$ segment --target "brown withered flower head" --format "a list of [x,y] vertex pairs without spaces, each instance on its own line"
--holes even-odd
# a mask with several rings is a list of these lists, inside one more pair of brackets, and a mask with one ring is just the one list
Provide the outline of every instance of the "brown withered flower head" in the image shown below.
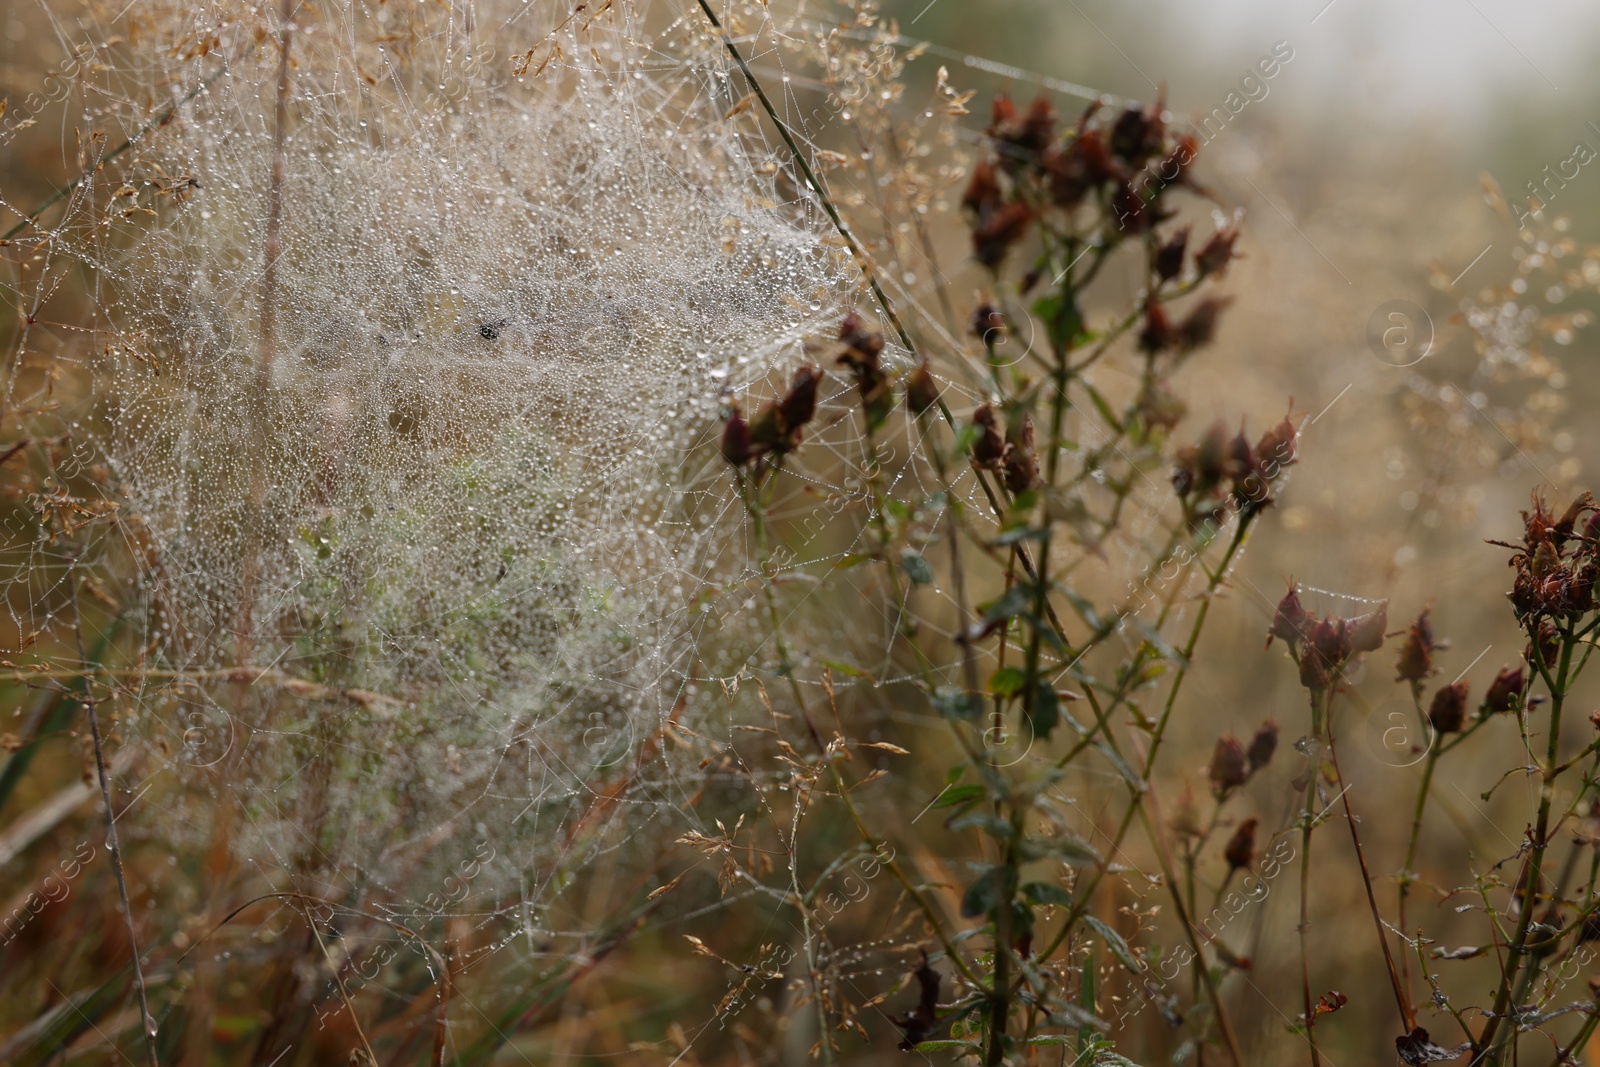
[[1181,275],[1190,231],[1190,227],[1182,227],[1170,239],[1159,246],[1154,256],[1154,266],[1157,276],[1163,281],[1172,281]]
[[1198,273],[1202,276],[1224,276],[1229,263],[1237,257],[1234,248],[1240,232],[1238,225],[1234,224],[1220,230],[1210,238],[1207,242],[1195,255],[1195,263]]
[[818,388],[822,378],[821,370],[813,364],[804,364],[795,371],[787,391],[782,396],[765,403],[748,425],[753,456],[770,452],[781,455],[793,451],[802,439],[804,426],[811,421],[815,413]]
[[1279,727],[1275,720],[1268,719],[1260,725],[1250,741],[1246,751],[1250,774],[1254,774],[1268,765],[1272,759],[1278,745]]
[[1349,646],[1343,619],[1333,616],[1325,616],[1312,627],[1300,659],[1300,673],[1302,685],[1309,689],[1316,690],[1327,688],[1349,655]]
[[1396,663],[1396,680],[1419,683],[1434,674],[1433,653],[1447,647],[1448,643],[1435,640],[1431,623],[1431,608],[1424,608],[1410,627]]
[[1005,455],[1007,443],[999,428],[998,420],[992,405],[985,403],[973,412],[972,421],[978,432],[972,446],[972,462],[981,469],[996,469]]
[[1555,668],[1560,656],[1560,631],[1556,624],[1548,618],[1539,619],[1536,636],[1529,642],[1524,651],[1524,658],[1530,665],[1540,661],[1546,669]]
[[[1508,596],[1519,619],[1528,624],[1530,620],[1551,617],[1575,620],[1596,609],[1595,586],[1600,576],[1600,546],[1587,532],[1600,516],[1591,494],[1586,492],[1575,499],[1558,519],[1538,495],[1534,495],[1531,511],[1523,511],[1524,535],[1521,543],[1492,542],[1515,550],[1509,562],[1515,572],[1513,587]],[[1583,535],[1577,532],[1578,522],[1586,512],[1597,512],[1585,526]]]
[[1197,445],[1179,447],[1172,481],[1180,498],[1190,505],[1192,518],[1216,516],[1224,508],[1238,511],[1246,519],[1274,503],[1273,487],[1297,457],[1294,444],[1296,433],[1292,421],[1286,417],[1281,423],[1267,430],[1253,446],[1242,429],[1231,436],[1224,422],[1216,421]]
[[1430,724],[1437,733],[1443,734],[1460,732],[1465,723],[1469,683],[1463,680],[1443,687],[1436,692],[1430,706],[1428,715]]
[[1346,620],[1349,627],[1353,652],[1360,653],[1376,651],[1382,646],[1387,625],[1387,602],[1385,601],[1374,611]]
[[1175,346],[1180,353],[1188,353],[1208,344],[1213,340],[1222,311],[1234,302],[1232,297],[1207,297],[1199,302],[1175,328]]
[[1002,340],[1007,327],[1003,315],[988,300],[981,302],[974,311],[970,326],[971,334],[988,344],[997,344]]
[[755,455],[752,445],[749,425],[743,417],[737,404],[731,404],[730,412],[725,422],[720,441],[720,449],[725,459],[735,467],[742,467],[751,461]]
[[1223,855],[1232,871],[1253,868],[1256,856],[1255,836],[1259,823],[1258,817],[1249,817],[1240,824],[1228,840],[1223,851]]
[[1165,88],[1159,91],[1156,99],[1146,108],[1126,108],[1111,126],[1109,142],[1112,153],[1131,167],[1138,168],[1152,157],[1163,151],[1166,129],[1164,117],[1165,107]]
[[1524,674],[1521,666],[1514,668],[1503,668],[1497,675],[1486,692],[1484,706],[1487,711],[1493,713],[1514,710],[1519,705],[1524,684]]
[[905,382],[907,405],[914,415],[921,415],[935,406],[939,401],[941,390],[932,375],[926,357],[921,357],[907,376]]
[[847,368],[856,385],[869,429],[875,429],[885,421],[893,407],[894,397],[889,377],[881,365],[881,354],[886,343],[882,333],[868,329],[857,313],[850,311],[839,326],[838,339],[844,348],[837,358],[837,364]]
[[1039,480],[1039,467],[1035,451],[1033,422],[1029,414],[1021,412],[1009,422],[1007,436],[1007,445],[1002,461],[1005,484],[1013,495],[1021,494],[1034,487]]
[[1298,586],[1291,581],[1289,590],[1279,602],[1265,643],[1269,648],[1274,637],[1283,639],[1293,648],[1298,648],[1299,644],[1308,638],[1316,622],[1315,616],[1305,609],[1298,596]]
[[1214,795],[1220,798],[1245,783],[1249,776],[1248,759],[1244,745],[1233,734],[1224,734],[1217,739],[1207,771]]

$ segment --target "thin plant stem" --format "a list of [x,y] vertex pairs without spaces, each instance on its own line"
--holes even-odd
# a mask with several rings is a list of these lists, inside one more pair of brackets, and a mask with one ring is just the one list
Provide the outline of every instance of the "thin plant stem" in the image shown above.
[[[140,1021],[151,1067],[160,1067],[156,1045],[157,1027],[149,1008],[147,989],[116,825],[116,814],[113,806],[95,697],[91,678],[86,670],[82,676],[83,694],[80,699],[90,726],[97,776],[106,817],[107,841],[111,854],[123,912],[130,940],[130,952],[140,1010]],[[78,604],[77,557],[75,553],[69,565],[69,585],[73,619],[73,627],[80,661],[87,664],[87,652],[82,635],[82,619]]]

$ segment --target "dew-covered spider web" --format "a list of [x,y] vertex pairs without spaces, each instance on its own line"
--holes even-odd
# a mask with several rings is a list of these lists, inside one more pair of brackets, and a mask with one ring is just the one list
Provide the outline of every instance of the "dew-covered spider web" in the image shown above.
[[[593,881],[615,881],[618,899],[664,878],[654,854],[687,829],[710,830],[695,803],[720,787],[718,756],[759,690],[789,676],[759,599],[770,581],[809,688],[894,685],[915,679],[892,636],[913,624],[945,639],[941,678],[956,677],[956,600],[935,582],[898,607],[857,563],[869,536],[861,425],[849,386],[830,364],[817,419],[760,531],[749,521],[715,441],[730,398],[754,409],[852,306],[876,316],[859,273],[699,10],[612,4],[319,0],[282,11],[227,3],[139,5],[62,40],[93,55],[76,152],[87,178],[18,242],[28,266],[15,296],[34,316],[7,368],[4,414],[29,419],[43,464],[3,555],[17,650],[67,678],[87,665],[137,760],[126,763],[130,837],[211,859],[219,884],[290,895],[320,935],[365,924],[361,936],[411,954],[417,931],[457,918],[478,936],[464,964],[514,945],[534,958],[598,956],[616,925]],[[763,7],[718,8],[805,150],[857,163],[822,143],[847,101],[826,61],[807,86],[782,45],[788,36],[830,37],[827,19],[804,9],[779,30]],[[1167,487],[1146,476],[1127,517],[1135,536],[1100,555],[1118,595],[1163,527]],[[963,327],[931,306],[937,271],[887,247],[886,290],[954,350]],[[938,493],[914,422],[878,444],[888,495],[926,500]],[[886,31],[849,62],[874,87],[905,42]],[[981,376],[952,374],[944,395],[959,410],[986,398]],[[931,544],[943,511],[896,517]],[[787,772],[740,767],[736,777],[783,791]],[[954,489],[976,515],[988,507],[968,471]],[[874,943],[838,965],[881,967]],[[890,340],[884,362],[899,373],[910,355]],[[85,306],[54,308],[78,284]]]

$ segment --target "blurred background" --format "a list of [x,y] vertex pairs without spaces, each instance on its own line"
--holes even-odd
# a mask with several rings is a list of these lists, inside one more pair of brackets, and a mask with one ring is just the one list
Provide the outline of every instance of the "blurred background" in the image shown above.
[[[1386,599],[1395,630],[1427,606],[1451,649],[1439,657],[1444,681],[1463,671],[1477,694],[1522,648],[1502,595],[1511,583],[1504,552],[1486,539],[1516,540],[1531,488],[1561,506],[1600,480],[1600,106],[1600,8],[1591,2],[1482,0],[1213,0],[1202,2],[892,0],[882,11],[904,40],[930,46],[906,71],[909,99],[923,99],[943,65],[955,87],[978,91],[963,128],[975,142],[997,90],[1025,99],[1046,91],[1069,116],[1096,94],[1148,100],[1164,85],[1170,111],[1202,131],[1201,179],[1247,220],[1228,290],[1239,295],[1211,352],[1181,373],[1191,413],[1177,437],[1192,440],[1216,417],[1261,428],[1291,409],[1304,416],[1301,458],[1275,508],[1258,527],[1205,638],[1220,653],[1195,674],[1171,767],[1202,790],[1212,738],[1276,717],[1290,741],[1304,729],[1304,701],[1291,663],[1260,648],[1273,606],[1292,575],[1312,609],[1352,615]],[[1411,707],[1383,652],[1373,659],[1353,701],[1347,772],[1377,878],[1396,871],[1418,773],[1412,739],[1390,737],[1388,710]],[[1347,842],[1328,834],[1329,879],[1312,921],[1324,985],[1350,994],[1353,1004],[1325,1027],[1332,1063],[1389,1062],[1393,1033],[1369,928],[1352,926],[1361,888],[1340,862]],[[1528,790],[1520,780],[1484,802],[1516,733],[1504,722],[1463,755],[1436,796],[1436,826],[1418,866],[1500,859],[1523,833]],[[596,1023],[659,1009],[664,1021],[719,993],[725,981],[701,961],[662,963],[659,941],[643,939],[629,958],[619,984],[564,1008],[564,1025],[584,1039],[546,1036],[518,1052],[535,1062],[587,1047]],[[1,232],[74,175],[82,117],[51,103],[0,149]],[[52,12],[29,0],[0,0],[0,91],[14,123],[30,93],[67,58]],[[1228,992],[1244,1028],[1281,1035],[1298,1007],[1293,953],[1262,950],[1258,968]],[[982,288],[957,211],[947,210],[935,232],[950,291],[963,298]],[[1249,785],[1255,807],[1276,817],[1291,802],[1287,768]],[[1256,917],[1260,944],[1287,943],[1294,931],[1287,893]],[[1454,903],[1430,895],[1417,909],[1442,932],[1455,929]],[[877,1056],[892,1062],[891,1027],[875,1024]],[[1259,60],[1291,54],[1269,80],[1256,75]],[[729,1063],[764,1058],[726,1045]],[[8,307],[0,331],[18,330],[17,308]],[[619,1037],[605,1055],[627,1056],[631,1046]],[[801,1063],[799,1046],[773,1055]],[[1567,1000],[1588,996],[1578,980]]]

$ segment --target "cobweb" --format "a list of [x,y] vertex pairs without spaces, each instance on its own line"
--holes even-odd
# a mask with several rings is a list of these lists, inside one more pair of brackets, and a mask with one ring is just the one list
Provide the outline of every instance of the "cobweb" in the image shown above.
[[[21,636],[61,623],[76,569],[132,575],[89,610],[102,633],[138,635],[115,686],[127,729],[154,753],[137,786],[162,782],[160,806],[129,830],[190,853],[222,843],[270,888],[351,899],[416,928],[459,913],[487,932],[476,953],[522,942],[534,956],[590,950],[598,919],[569,889],[576,869],[616,870],[703,819],[693,802],[707,783],[695,732],[730,739],[740,685],[786,674],[756,598],[773,575],[784,625],[799,637],[800,685],[889,686],[917,676],[890,651],[902,619],[858,559],[868,538],[859,411],[844,380],[830,373],[817,420],[770,516],[784,549],[759,546],[714,443],[727,396],[754,407],[863,292],[848,258],[752,114],[748,89],[695,11],[499,0],[444,5],[326,0],[295,7],[280,144],[278,12],[232,4],[142,5],[95,33],[157,39],[160,47],[99,46],[91,118],[120,132],[81,148],[86,170],[106,161],[41,238],[33,296],[41,306],[79,269],[91,277],[93,343],[75,342],[85,389],[44,418],[64,444],[34,509],[88,507],[95,539],[38,522],[7,548],[10,612]],[[759,72],[774,74],[776,106],[801,138],[825,138],[831,114],[799,99],[786,58],[787,35],[832,33],[803,6],[781,31],[754,6],[724,12]],[[1111,547],[1116,594],[1171,516],[1158,474],[1129,508],[1134,539]],[[882,445],[887,495],[929,500],[940,487],[916,461],[921,431],[909,419]],[[37,411],[49,388],[28,362],[54,342],[41,330],[8,369],[7,406]],[[956,601],[934,581],[905,607],[917,627],[954,638]],[[894,270],[882,279],[900,305],[925,312],[933,271]],[[978,376],[943,383],[953,407],[979,403],[986,388]],[[778,768],[740,773],[763,791],[787,788]],[[955,486],[974,516],[986,509],[969,474]],[[941,511],[904,518],[932,542]],[[470,909],[446,885],[471,868]],[[955,641],[936,673],[955,681]],[[878,962],[876,942],[841,960]],[[891,343],[884,360],[902,370],[909,356]]]
[[[121,130],[83,148],[90,165],[126,138],[135,143],[72,193],[65,218],[38,239],[41,302],[81,268],[92,278],[94,339],[79,370],[88,387],[52,418],[78,464],[44,487],[98,499],[100,534],[55,539],[42,521],[10,545],[11,613],[21,635],[60,621],[73,569],[133,574],[107,596],[136,663],[113,681],[128,730],[152,746],[141,785],[168,776],[159,811],[130,830],[190,851],[221,841],[272,888],[380,899],[398,915],[438,917],[425,892],[488,849],[472,888],[550,936],[579,917],[538,917],[576,869],[633,841],[671,841],[699,776],[669,740],[705,677],[697,645],[703,593],[725,581],[729,488],[711,438],[721,395],[783,374],[800,356],[799,339],[836,320],[854,282],[805,209],[750,157],[765,146],[724,115],[737,98],[706,28],[621,5],[582,15],[548,3],[393,4],[329,1],[294,8],[283,140],[277,123],[278,13],[231,4],[143,6],[96,33],[154,36],[160,46],[105,46],[93,93],[95,127]],[[39,399],[27,352],[10,366],[7,403],[24,410]]]

